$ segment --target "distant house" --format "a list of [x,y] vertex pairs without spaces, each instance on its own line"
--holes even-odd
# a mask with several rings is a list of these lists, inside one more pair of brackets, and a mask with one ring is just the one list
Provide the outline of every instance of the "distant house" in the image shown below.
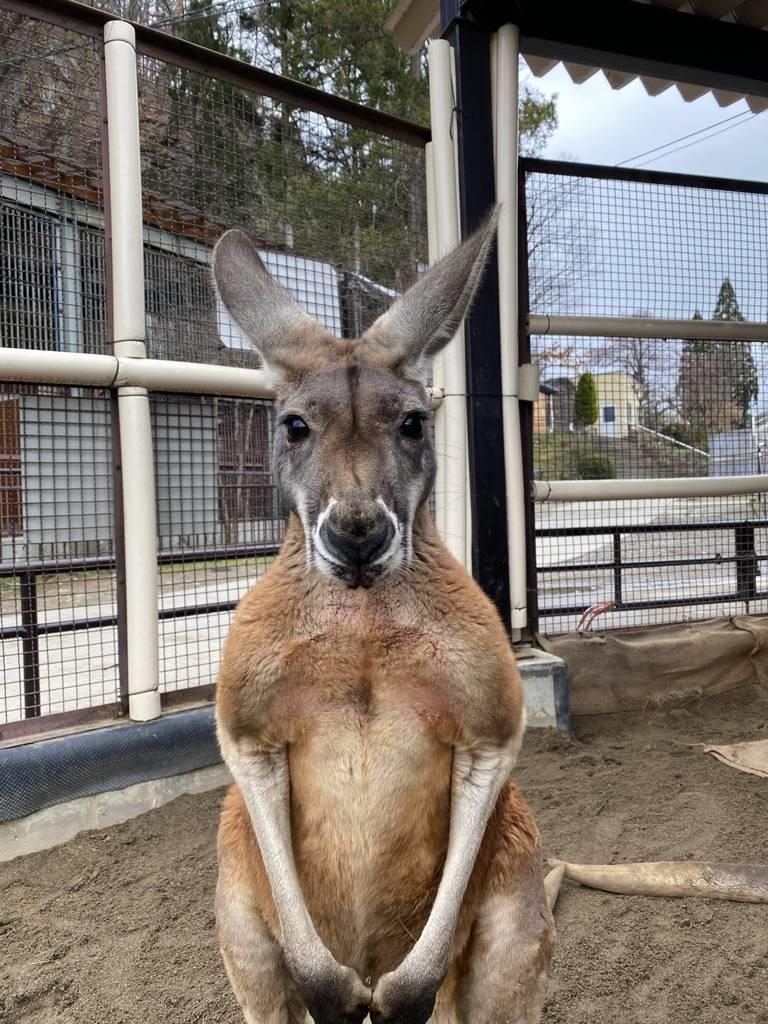
[[[639,424],[639,400],[633,379],[625,371],[593,373],[597,388],[598,400],[598,420],[592,429],[603,436],[622,438]],[[577,377],[560,376],[548,379],[542,386],[542,394],[536,404],[535,433],[567,433],[573,431],[574,407]],[[550,389],[549,393],[543,392],[545,387]]]
[[639,416],[639,400],[635,383],[630,375],[623,371],[599,373],[594,375],[597,387],[599,412],[596,429],[602,436],[622,438],[626,436],[633,429],[637,427]]

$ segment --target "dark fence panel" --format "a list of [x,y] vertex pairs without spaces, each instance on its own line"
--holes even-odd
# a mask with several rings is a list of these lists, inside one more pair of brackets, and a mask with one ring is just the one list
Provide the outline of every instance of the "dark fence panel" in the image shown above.
[[[526,159],[523,163],[528,253],[528,299],[531,313],[611,317],[696,318],[765,322],[768,300],[768,186],[754,183]],[[540,368],[542,388],[534,409],[529,448],[530,476],[540,480],[689,477],[764,473],[768,448],[768,344],[744,341],[670,340],[638,338],[530,336],[531,359]],[[574,627],[581,613],[594,604],[604,606],[598,623],[607,628],[661,623],[767,609],[768,594],[758,573],[766,497],[758,494],[738,497],[554,503],[535,508],[537,591],[542,630],[555,633]],[[745,554],[753,538],[758,551],[753,564]]]

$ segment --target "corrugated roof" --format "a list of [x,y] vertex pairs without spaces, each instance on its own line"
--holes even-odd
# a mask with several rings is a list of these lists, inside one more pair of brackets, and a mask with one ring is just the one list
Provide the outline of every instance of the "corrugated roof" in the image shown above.
[[[744,99],[755,114],[768,108],[768,98],[755,96],[651,77],[528,55],[522,54],[533,75],[541,78],[561,63],[574,83],[581,83],[601,72],[613,89],[621,89],[638,78],[648,94],[654,96],[674,87],[686,102],[691,102],[710,92],[721,107],[726,107]],[[634,0],[634,2],[665,8],[694,16],[711,18],[763,30],[768,29],[768,0]],[[410,52],[417,50],[426,39],[439,35],[439,0],[401,0],[388,20],[387,26],[403,48]]]
[[[736,92],[721,90],[711,90],[704,87],[645,76],[636,75],[532,56],[522,55],[534,76],[541,77],[561,63],[571,79],[579,84],[600,71],[614,89],[621,89],[638,78],[648,94],[654,96],[675,87],[685,101],[690,102],[710,92],[721,107],[727,107],[744,98],[752,111],[756,113],[768,108],[768,98],[751,96]],[[634,0],[638,2],[665,8],[688,14],[732,22],[754,28],[768,29],[768,0]]]

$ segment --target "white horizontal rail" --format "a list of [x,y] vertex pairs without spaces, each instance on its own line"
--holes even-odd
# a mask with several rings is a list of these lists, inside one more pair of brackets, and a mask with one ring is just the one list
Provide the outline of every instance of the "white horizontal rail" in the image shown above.
[[533,481],[531,486],[533,499],[539,503],[552,502],[597,501],[662,498],[709,497],[768,492],[768,474],[761,475],[677,478],[593,480]]
[[540,314],[529,314],[528,327],[530,335],[579,336],[614,338],[641,338],[671,340],[693,339],[697,340],[768,341],[768,323],[759,323],[740,321],[622,317],[573,316]]
[[107,355],[2,348],[0,352],[0,378],[4,380],[80,386],[109,387],[142,387],[152,390],[214,394],[259,398],[273,398],[274,393],[268,384],[266,374],[259,370],[175,361],[127,358]]
[[[111,388],[124,387],[143,387],[148,390],[267,399],[273,399],[275,394],[269,383],[269,376],[261,370],[177,361],[128,358],[95,354],[0,348],[0,380],[20,382]],[[438,407],[442,401],[442,389],[429,389],[432,408]]]
[[679,447],[693,452],[709,459],[711,455],[707,452],[694,446],[684,443],[669,435],[653,429],[644,426],[640,424],[635,424],[634,429],[641,431]]

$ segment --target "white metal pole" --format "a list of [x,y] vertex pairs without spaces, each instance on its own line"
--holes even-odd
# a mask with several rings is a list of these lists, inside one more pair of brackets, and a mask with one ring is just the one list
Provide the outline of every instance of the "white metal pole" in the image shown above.
[[[467,488],[466,484],[467,448],[466,377],[463,327],[443,351],[443,364],[445,395],[443,407],[444,490],[436,493],[438,508],[444,508],[443,539],[451,552],[462,564],[467,565]],[[454,93],[452,81],[452,52],[449,44],[442,40],[432,40],[428,45],[429,67],[430,109],[432,133],[432,157],[434,165],[434,206],[436,214],[438,255],[444,254],[460,241],[455,142],[453,135],[454,113]]]
[[501,357],[501,376],[507,511],[507,528],[511,607],[511,624],[514,638],[527,623],[525,506],[526,502],[519,404],[518,339],[519,298],[518,293],[518,234],[517,211],[518,181],[518,99],[519,29],[507,23],[497,31],[495,43],[493,110],[495,152],[496,194],[500,209],[497,239]]
[[[271,399],[276,397],[268,374],[260,370],[176,361],[136,359],[94,354],[5,348],[0,347],[0,380],[98,387],[128,387],[152,390]],[[432,387],[430,395],[432,408],[437,409],[441,403],[441,393]]]
[[[446,422],[444,405],[442,403],[436,411],[434,419],[434,438],[436,457],[436,473],[434,489],[435,499],[435,520],[440,536],[446,536]],[[436,190],[433,144],[429,142],[425,148],[426,194],[427,210],[428,258],[430,266],[436,262],[440,254],[439,233],[435,194]],[[435,394],[440,395],[445,394],[445,368],[444,355],[442,351],[432,360],[432,386]]]
[[768,341],[768,323],[737,321],[650,318],[636,317],[603,317],[538,314],[530,314],[528,320],[530,334],[541,335],[640,338],[667,340],[693,339],[733,341]]
[[558,502],[627,500],[638,499],[710,497],[768,492],[768,474],[742,476],[636,479],[534,481],[532,487],[533,499],[538,502]]
[[[142,210],[135,33],[126,22],[114,21],[104,26],[104,42],[109,161],[114,355],[142,360],[145,355],[145,325]],[[124,500],[123,517],[125,544],[129,714],[133,720],[146,721],[160,716],[159,674],[157,541],[153,451],[148,393],[145,387],[118,387],[118,407]]]

